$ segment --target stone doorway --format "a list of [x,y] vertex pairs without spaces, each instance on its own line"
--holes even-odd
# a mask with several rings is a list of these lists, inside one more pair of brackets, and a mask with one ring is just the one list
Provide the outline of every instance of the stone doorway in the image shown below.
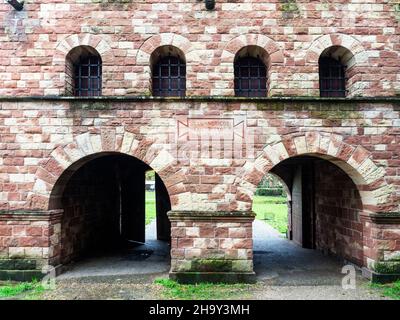
[[[285,273],[282,265],[295,272],[297,261],[306,260],[310,254],[307,250],[311,251],[318,250],[322,255],[329,256],[330,260],[340,261],[335,268],[339,276],[341,269],[337,266],[349,263],[360,267],[364,265],[363,246],[363,226],[360,216],[363,210],[361,198],[358,189],[347,173],[330,161],[314,156],[307,155],[290,158],[283,161],[271,169],[270,174],[279,177],[287,192],[287,206],[288,210],[287,231],[284,236],[270,226],[263,226],[256,220],[253,229],[255,272],[260,274],[281,272]],[[271,249],[271,243],[275,243],[279,250]],[[270,232],[265,232],[265,238],[259,231],[264,229]],[[257,202],[253,201],[253,211]],[[271,253],[269,262],[267,252]],[[329,264],[320,264],[326,268]],[[311,254],[312,258],[319,255]],[[266,210],[269,205],[265,203]],[[283,249],[281,254],[279,248]],[[325,261],[322,256],[321,261]]]
[[168,193],[161,179],[155,174],[155,209],[154,219],[148,220],[146,226],[146,198],[145,175],[151,168],[143,162],[131,156],[115,153],[97,155],[88,159],[83,159],[81,164],[68,169],[60,178],[53,191],[51,199],[51,207],[64,210],[61,222],[60,250],[57,262],[63,266],[62,270],[68,270],[67,266],[71,268],[81,275],[89,274],[100,275],[128,273],[130,274],[141,273],[143,268],[147,272],[162,272],[168,270],[170,259],[169,255],[170,247],[170,224],[167,214],[171,207]]

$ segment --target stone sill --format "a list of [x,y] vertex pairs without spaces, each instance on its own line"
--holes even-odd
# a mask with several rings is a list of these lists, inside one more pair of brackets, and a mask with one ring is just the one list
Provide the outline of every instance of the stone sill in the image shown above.
[[0,221],[49,221],[61,218],[62,214],[63,214],[63,210],[59,210],[37,211],[27,211],[17,210],[15,211],[0,211]]
[[339,98],[312,97],[302,96],[287,96],[265,97],[257,97],[251,98],[245,97],[223,96],[198,96],[176,97],[164,97],[142,96],[127,96],[111,96],[89,97],[52,96],[0,96],[0,102],[40,102],[38,101],[49,102],[55,101],[64,102],[153,102],[230,102],[265,103],[283,102],[288,103],[310,102],[319,103],[357,103],[361,102],[372,103],[391,103],[400,104],[400,96],[365,97]]

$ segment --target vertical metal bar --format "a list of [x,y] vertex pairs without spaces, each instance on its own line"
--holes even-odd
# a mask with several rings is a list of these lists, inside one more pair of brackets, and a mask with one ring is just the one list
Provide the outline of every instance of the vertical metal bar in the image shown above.
[[88,77],[87,90],[87,96],[91,96],[92,95],[91,84],[91,78],[90,74],[91,68],[91,63],[90,58],[89,56],[87,69],[88,73]]
[[78,84],[79,82],[78,91],[78,96],[81,96],[81,81],[82,83],[81,78],[82,80],[81,76],[82,72],[81,73],[82,69],[81,71],[81,65],[80,62],[78,67],[79,71],[79,80]]

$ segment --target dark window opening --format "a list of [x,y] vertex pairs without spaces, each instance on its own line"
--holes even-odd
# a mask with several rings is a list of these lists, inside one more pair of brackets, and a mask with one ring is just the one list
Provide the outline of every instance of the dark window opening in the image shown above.
[[319,61],[319,68],[320,90],[320,97],[346,97],[346,67],[339,61],[333,58],[329,57],[321,57]]
[[235,79],[234,81],[235,95],[239,97],[263,97],[267,96],[267,70],[265,65],[260,59],[252,57],[241,57],[236,60],[234,66],[234,73]]
[[153,66],[152,81],[152,88],[153,96],[170,97],[184,97],[186,93],[186,66],[184,62],[178,57],[171,56],[167,56],[159,59],[159,61]]
[[73,49],[68,55],[66,61],[66,92],[67,94],[79,97],[90,97],[101,96],[102,92],[102,60],[98,53],[92,48],[85,46],[81,46]]
[[74,90],[74,95],[77,96],[89,97],[92,96],[101,96],[101,62],[99,57],[91,55],[91,56],[81,58],[78,64],[74,65],[74,73],[75,77],[74,82],[75,83]]

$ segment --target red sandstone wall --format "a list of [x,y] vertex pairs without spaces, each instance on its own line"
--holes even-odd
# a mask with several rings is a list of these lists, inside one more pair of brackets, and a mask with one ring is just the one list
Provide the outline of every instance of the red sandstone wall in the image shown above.
[[61,239],[62,246],[61,255],[61,263],[64,264],[80,258],[84,254],[89,252],[93,254],[104,251],[111,247],[118,238],[118,230],[119,221],[117,197],[116,191],[117,183],[112,175],[114,171],[110,170],[107,165],[113,165],[107,160],[105,166],[104,162],[94,166],[81,168],[71,179],[66,188],[64,194],[61,207],[64,211],[62,222]]
[[330,1],[325,3],[318,1],[270,1],[254,0],[244,2],[217,0],[216,11],[205,11],[203,2],[194,0],[158,1],[96,1],[38,1],[28,0],[23,12],[17,12],[7,3],[0,3],[0,95],[59,95],[64,93],[65,59],[68,50],[78,45],[92,45],[102,54],[104,68],[103,95],[149,94],[149,58],[152,51],[161,45],[170,44],[175,45],[185,52],[188,69],[187,95],[233,95],[233,56],[244,45],[259,45],[265,48],[271,57],[270,75],[270,95],[318,95],[318,83],[317,66],[318,54],[331,45],[341,45],[348,48],[356,57],[356,74],[350,95],[380,96],[399,93],[400,86],[399,71],[399,8],[395,1],[374,0],[368,1]]
[[0,218],[0,259],[10,259],[16,261],[26,259],[35,261],[31,268],[39,270],[44,266],[48,264],[55,265],[59,263],[58,258],[60,251],[60,233],[61,229],[60,220],[60,215],[56,218],[43,215],[42,216],[26,214],[3,214]]
[[[252,171],[252,166],[245,161],[255,162],[255,158],[246,155],[233,159],[220,152],[214,157],[206,156],[200,159],[190,154],[176,163],[174,148],[177,143],[174,139],[178,117],[245,118],[246,134],[250,145],[254,144],[254,154],[275,157],[285,157],[272,149],[262,152],[265,146],[283,139],[289,156],[307,151],[303,132],[311,132],[307,139],[311,150],[315,144],[316,132],[322,132],[332,146],[321,146],[324,152],[348,161],[356,169],[370,156],[372,162],[366,162],[360,171],[369,174],[374,183],[370,188],[379,188],[378,193],[363,197],[378,201],[378,207],[369,202],[364,204],[372,210],[387,211],[398,211],[398,196],[399,190],[398,171],[400,151],[399,147],[398,122],[399,112],[396,107],[389,104],[370,104],[362,103],[343,106],[330,105],[331,111],[325,111],[326,105],[312,105],[308,103],[271,104],[266,111],[257,110],[259,104],[245,103],[229,103],[229,108],[223,103],[152,102],[110,103],[88,106],[88,110],[81,110],[73,103],[57,101],[50,102],[2,102],[0,112],[0,210],[33,209],[47,209],[48,205],[42,197],[31,198],[36,193],[49,194],[66,167],[83,157],[91,150],[116,150],[131,154],[158,168],[170,194],[173,210],[180,207],[186,210],[251,210],[251,185],[248,192],[246,184],[240,185],[241,178],[246,177],[255,183],[267,172]],[[157,149],[171,147],[170,154],[163,153],[156,161]],[[97,140],[86,142],[84,133],[91,133]],[[129,150],[122,146],[124,137],[130,141]],[[56,152],[58,160],[50,156],[51,152]],[[264,169],[258,163],[256,168]],[[364,185],[363,190],[369,191]]]
[[344,258],[359,265],[363,265],[363,228],[360,216],[362,209],[362,205],[360,197],[355,185],[345,173],[331,164],[326,162],[316,162],[315,173],[315,202],[316,224],[316,244],[317,248]]

